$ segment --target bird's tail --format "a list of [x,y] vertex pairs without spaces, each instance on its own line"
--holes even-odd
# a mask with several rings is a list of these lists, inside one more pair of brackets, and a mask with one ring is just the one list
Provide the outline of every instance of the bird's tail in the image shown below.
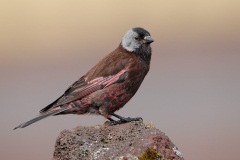
[[69,109],[67,106],[60,106],[50,111],[43,113],[40,115],[26,122],[21,124],[18,126],[14,128],[14,130],[19,128],[23,128],[29,125],[38,121],[47,117],[55,115],[60,113]]

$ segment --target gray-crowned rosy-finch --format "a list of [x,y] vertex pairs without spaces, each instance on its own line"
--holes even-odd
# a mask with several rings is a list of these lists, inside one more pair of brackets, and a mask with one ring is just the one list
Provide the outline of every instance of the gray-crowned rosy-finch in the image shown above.
[[[69,114],[95,114],[103,116],[112,122],[112,124],[118,124],[140,119],[140,117],[136,118],[125,118],[113,113],[117,110],[124,106],[134,95],[137,91],[149,70],[151,55],[151,49],[150,45],[153,41],[149,32],[142,28],[137,27],[129,30],[122,39],[120,45],[112,52],[104,58],[91,69],[83,76],[69,87],[65,92],[65,93],[52,103],[40,111],[40,115],[33,119],[21,124],[13,129],[23,128],[46,117],[54,115]],[[119,119],[118,121],[111,118],[113,116]]]

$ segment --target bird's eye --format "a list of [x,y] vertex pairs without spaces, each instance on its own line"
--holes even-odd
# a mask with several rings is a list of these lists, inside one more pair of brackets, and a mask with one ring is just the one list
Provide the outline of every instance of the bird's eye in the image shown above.
[[137,40],[141,39],[138,37],[133,38],[136,40]]

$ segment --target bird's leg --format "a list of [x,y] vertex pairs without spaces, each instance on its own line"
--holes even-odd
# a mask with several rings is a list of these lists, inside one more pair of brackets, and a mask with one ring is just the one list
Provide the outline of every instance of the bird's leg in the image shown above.
[[143,119],[141,117],[131,118],[130,117],[126,118],[118,115],[114,113],[111,114],[111,115],[119,119],[118,121],[114,121],[113,119],[109,121],[113,122],[111,123],[115,125],[116,124],[120,124],[129,122],[134,121],[138,121]]

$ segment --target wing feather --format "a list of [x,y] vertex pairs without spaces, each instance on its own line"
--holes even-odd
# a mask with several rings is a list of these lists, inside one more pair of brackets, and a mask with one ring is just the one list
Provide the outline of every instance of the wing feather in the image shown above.
[[91,82],[86,82],[82,80],[83,78],[76,82],[67,89],[64,94],[52,103],[46,107],[41,110],[40,113],[46,112],[47,111],[51,108],[54,108],[60,105],[62,105],[68,103],[69,103],[78,99],[80,99],[87,95],[88,95],[96,91],[104,88],[115,83],[119,83],[123,81],[127,75],[127,71],[124,69],[115,75],[113,75],[105,77],[99,77],[90,81]]
[[83,75],[80,79],[75,82],[70,86],[68,88],[64,93],[64,94],[60,96],[60,97],[50,104],[39,111],[41,113],[48,111],[51,107],[56,106],[57,102],[65,96],[67,95],[78,88],[81,88],[87,85],[87,84],[84,79],[84,77]]

